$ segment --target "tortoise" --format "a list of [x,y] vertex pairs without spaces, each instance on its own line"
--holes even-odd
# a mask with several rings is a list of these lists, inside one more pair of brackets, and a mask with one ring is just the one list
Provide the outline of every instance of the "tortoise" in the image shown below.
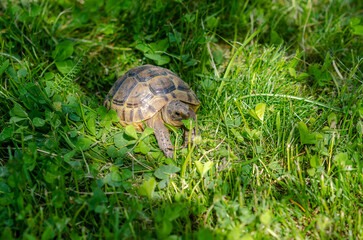
[[[104,102],[104,106],[117,112],[122,126],[133,125],[137,131],[141,131],[145,129],[145,125],[154,129],[154,133],[160,148],[168,158],[172,158],[174,147],[171,142],[169,132],[164,123],[167,123],[175,127],[179,128],[183,126],[182,120],[191,118],[196,120],[196,112],[200,103],[192,89],[180,78],[176,74],[169,70],[161,67],[150,65],[145,65],[133,68],[116,81],[105,98]],[[184,147],[188,143],[189,131],[184,127]],[[196,133],[196,129],[192,129],[191,134],[193,140]]]

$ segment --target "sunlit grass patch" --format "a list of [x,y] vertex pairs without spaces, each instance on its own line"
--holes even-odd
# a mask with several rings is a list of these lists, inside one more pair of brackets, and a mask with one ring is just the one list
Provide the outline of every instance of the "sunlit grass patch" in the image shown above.
[[[361,29],[363,21],[359,16],[359,3],[346,1],[338,4],[332,1],[290,1],[268,2],[216,1],[212,3],[185,1],[172,2],[154,1],[66,1],[13,1],[0,4],[0,219],[1,239],[22,238],[68,238],[77,239],[100,238],[137,238],[246,239],[275,238],[292,239],[359,238],[362,234],[362,92]],[[117,114],[102,107],[102,101],[112,84],[129,69],[143,64],[161,65],[176,73],[192,87],[201,102],[197,119],[199,134],[194,144],[180,149],[183,142],[182,131],[170,127],[176,155],[173,159],[167,159],[159,149],[151,128],[139,134],[132,126],[124,128],[119,124]]]

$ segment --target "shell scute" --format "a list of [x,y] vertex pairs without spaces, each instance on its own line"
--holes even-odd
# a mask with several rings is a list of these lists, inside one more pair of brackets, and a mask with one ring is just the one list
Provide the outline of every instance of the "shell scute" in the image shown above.
[[125,76],[126,75],[129,77],[136,76],[140,74],[142,72],[146,70],[155,67],[151,65],[144,65],[142,66],[136,67],[132,69],[127,72],[126,72]]
[[132,108],[136,108],[140,107],[145,104],[149,102],[154,96],[148,89],[148,85],[144,83],[139,83],[137,87],[134,87],[134,88],[128,98],[126,104],[127,107]]
[[168,78],[164,76],[157,76],[155,77],[149,81],[149,88],[151,92],[155,95],[164,95],[168,94],[172,92],[176,89],[174,82]]
[[143,71],[139,71],[137,77],[138,81],[141,82],[147,82],[155,77],[163,75],[165,75],[167,74],[163,71],[159,71],[161,70],[157,67],[150,65],[145,65],[150,67],[146,68],[144,68]]
[[119,106],[123,106],[131,93],[132,89],[137,85],[138,81],[133,77],[127,77],[123,82],[118,88],[116,92],[115,92],[113,96],[112,103]]
[[190,87],[183,81],[178,81],[178,84],[177,89],[181,91],[189,91],[190,89]]

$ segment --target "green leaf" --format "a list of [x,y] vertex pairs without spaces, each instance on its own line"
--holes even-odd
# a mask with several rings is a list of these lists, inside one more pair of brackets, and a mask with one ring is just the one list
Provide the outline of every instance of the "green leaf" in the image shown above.
[[180,171],[180,168],[176,166],[172,165],[163,165],[156,170],[154,174],[157,178],[162,179],[168,179],[170,175],[174,174],[175,173]]
[[144,53],[152,52],[152,51],[151,47],[147,44],[143,43],[139,44],[137,44],[135,48],[143,52]]
[[23,157],[24,166],[27,170],[31,171],[35,168],[36,160],[31,154],[24,154]]
[[159,41],[158,42],[152,43],[149,45],[154,52],[160,51],[161,52],[165,52],[169,46],[169,42],[168,39],[164,39]]
[[5,129],[1,132],[0,137],[0,142],[3,141],[10,139],[13,135],[13,127],[11,126],[12,127],[3,128]]
[[[157,239],[174,239],[171,237],[168,238],[168,236],[172,233],[173,227],[173,223],[170,221],[166,219],[163,219],[161,222],[156,225],[156,229]],[[176,237],[175,239],[177,239]]]
[[73,53],[73,45],[71,42],[67,41],[60,42],[62,43],[57,44],[55,49],[52,53],[52,58],[56,61],[63,61],[70,57]]
[[93,144],[93,141],[91,139],[84,137],[80,137],[77,142],[76,144],[76,148],[79,150],[85,151],[86,150]]
[[16,82],[19,82],[16,71],[11,67],[9,67],[6,69],[6,73]]
[[168,186],[169,182],[168,179],[164,179],[160,181],[158,185],[159,188],[162,189]]
[[241,132],[239,132],[235,129],[231,129],[231,131],[236,138],[238,142],[244,142],[244,139],[240,133]]
[[[212,240],[217,239],[214,236],[213,231],[210,229],[202,227],[202,228],[199,229],[198,232],[196,232],[194,233],[196,237],[195,239],[200,240]],[[239,232],[237,236],[237,237],[228,238],[227,236],[227,239],[238,239],[240,236]],[[253,240],[252,236],[251,239],[252,240]],[[239,240],[243,240],[245,239],[241,239]],[[239,229],[238,229],[239,231],[241,230]],[[246,236],[245,234],[244,236]]]
[[151,155],[153,159],[158,159],[162,157],[163,155],[164,154],[160,151],[156,152],[152,152]]
[[213,162],[211,161],[209,161],[205,163],[204,164],[199,161],[196,161],[195,164],[196,164],[198,173],[202,176],[200,177],[204,177],[204,176],[213,166]]
[[360,120],[359,120],[356,125],[357,132],[362,138],[363,134],[363,122]]
[[296,78],[297,75],[295,69],[293,68],[288,68],[289,72],[292,77]]
[[104,192],[99,188],[95,188],[94,190],[93,188],[92,196],[88,201],[88,203],[90,210],[95,210],[97,206],[101,205],[108,202],[107,198]]
[[311,177],[315,176],[316,170],[316,168],[309,168],[311,169],[307,169],[307,171],[310,177],[311,175]]
[[49,80],[50,80],[54,79],[55,75],[53,72],[48,72],[44,74],[44,79],[48,81]]
[[207,78],[202,81],[201,82],[202,87],[206,89],[207,91],[211,91],[216,88],[216,82],[211,80],[212,79]]
[[130,150],[126,147],[123,147],[119,149],[118,152],[118,157],[122,157],[121,158],[125,156],[129,151]]
[[348,154],[346,153],[341,153],[341,152],[337,154],[334,157],[334,163],[338,166],[345,166],[348,161]]
[[11,123],[15,123],[25,120],[27,120],[27,118],[17,117],[11,117],[9,121]]
[[271,224],[273,219],[273,215],[271,211],[266,211],[264,214],[260,215],[260,219],[261,223],[262,223],[267,226]]
[[62,157],[64,157],[64,161],[66,162],[70,162],[71,158],[75,155],[76,151],[74,150],[71,151],[67,153]]
[[180,45],[181,41],[182,41],[182,37],[180,32],[176,32],[172,33],[173,32],[168,32],[167,35],[169,39],[170,43],[177,43],[175,44]]
[[34,17],[39,15],[41,12],[42,8],[38,5],[32,5],[30,9],[30,17]]
[[119,119],[117,112],[115,110],[111,109],[107,114],[109,119],[111,119],[111,121],[115,123],[120,121],[120,117]]
[[62,74],[66,75],[68,73],[75,67],[76,63],[72,60],[67,60],[63,61],[58,61],[55,63],[57,68]]
[[283,43],[284,42],[282,38],[280,36],[276,31],[272,30],[271,32],[270,30],[270,41],[272,44],[279,45]]
[[26,69],[22,68],[21,70],[20,68],[17,72],[18,78],[20,79],[25,78],[28,74],[28,73]]
[[[104,177],[103,182],[104,183],[109,185],[110,186],[114,187],[118,187],[122,186],[122,181],[118,181],[120,180],[120,175],[118,173],[114,173],[114,171],[111,171],[110,173],[105,176],[107,177]],[[116,181],[112,180],[115,179]]]
[[114,142],[116,147],[118,148],[122,148],[126,146],[128,144],[128,140],[125,139],[123,135],[124,135],[123,133],[119,133],[115,135],[114,138]]
[[109,148],[108,146],[107,153],[111,158],[117,158],[118,156],[118,150],[115,148],[117,147],[111,146]]
[[255,112],[260,121],[263,122],[264,118],[264,116],[266,104],[262,103],[259,103],[255,108]]
[[201,176],[202,178],[203,176],[203,171],[204,167],[203,163],[199,162],[201,161],[197,161],[195,162],[197,169],[197,170]]
[[353,30],[353,34],[355,35],[359,35],[362,36],[363,34],[363,25],[354,25],[356,26],[352,26]]
[[145,54],[145,56],[146,57],[155,61],[157,65],[164,65],[170,62],[170,57],[168,56],[163,55],[154,53],[149,53]]
[[[9,172],[8,167],[4,166],[0,166],[0,178],[5,178],[9,176]],[[4,184],[6,185],[5,182]],[[10,190],[9,191],[10,193]]]
[[58,175],[56,175],[49,171],[48,171],[44,173],[43,174],[44,180],[49,183],[52,184],[53,184],[53,183],[58,177]]
[[95,118],[94,117],[90,117],[87,121],[87,127],[89,131],[91,134],[91,135],[95,136],[96,134]]
[[300,140],[302,144],[315,144],[319,141],[323,139],[323,136],[319,133],[309,133],[308,129],[305,123],[303,122],[299,122],[298,125],[298,127],[300,135]]
[[80,121],[81,119],[79,116],[74,113],[70,113],[69,116],[70,119],[74,121]]
[[54,239],[55,231],[51,225],[48,225],[45,229],[43,233],[42,232],[41,240],[43,240]]
[[106,35],[111,35],[115,33],[115,28],[114,24],[101,24],[99,30]]
[[141,140],[147,137],[148,136],[153,134],[154,133],[154,129],[152,128],[146,127],[144,131],[143,131],[141,136],[140,138]]
[[152,177],[147,180],[145,180],[138,190],[137,192],[142,196],[146,196],[147,197],[151,200],[153,195],[156,184],[156,182],[155,178]]
[[298,76],[297,77],[298,80],[302,80],[310,76],[309,75],[308,73],[302,73]]
[[320,167],[321,163],[319,158],[318,155],[315,155],[311,157],[310,160],[310,165],[313,169],[314,168]]
[[130,137],[134,139],[135,139],[139,138],[137,137],[137,133],[134,126],[133,125],[129,125],[125,127],[125,134]]
[[206,23],[208,24],[206,24],[208,28],[212,29],[216,27],[217,27],[217,26],[219,22],[219,21],[216,17],[212,15],[213,16],[208,16],[206,19]]
[[106,130],[110,130],[112,122],[114,122],[115,123],[120,121],[119,117],[118,116],[116,111],[112,109],[109,111],[107,111],[107,108],[103,107],[101,107],[97,109],[97,113],[99,114],[101,119],[100,126],[105,128]]
[[24,118],[28,117],[28,115],[26,111],[24,110],[22,106],[17,103],[15,103],[14,107],[11,111],[11,115],[14,116],[15,116],[19,117]]
[[194,21],[195,19],[195,15],[194,14],[186,13],[185,15],[184,13],[183,19],[190,23]]
[[123,180],[131,179],[133,175],[132,176],[132,171],[128,169],[123,169],[121,173],[122,179]]
[[249,112],[251,116],[255,118],[255,119],[260,121],[263,122],[264,118],[264,116],[266,104],[262,103],[260,103],[256,105],[255,109],[250,110]]
[[361,118],[363,118],[363,106],[360,106],[358,110],[359,116]]
[[350,22],[349,22],[351,26],[359,25],[360,21],[360,19],[355,17],[353,18],[351,18]]
[[117,167],[112,167],[112,171],[111,174],[112,172],[111,176],[111,180],[115,182],[121,182],[122,180],[122,178]]
[[71,130],[73,131],[69,131],[69,134],[71,137],[72,138],[76,137],[78,133],[77,132],[76,130]]
[[97,11],[103,6],[104,2],[105,1],[93,0],[85,0],[84,2],[84,6],[87,10],[91,12],[95,12]]
[[45,124],[45,120],[38,117],[35,117],[32,122],[34,123],[32,124],[36,127],[43,127]]
[[105,106],[101,106],[96,109],[98,110],[96,110],[99,115],[101,119],[105,118],[108,112],[107,108]]
[[141,152],[141,153],[145,155],[150,151],[150,147],[143,141],[140,141],[138,145],[134,148],[135,153]]
[[193,129],[195,126],[195,121],[193,119],[189,118],[189,119],[182,120],[183,123],[185,127],[189,130]]

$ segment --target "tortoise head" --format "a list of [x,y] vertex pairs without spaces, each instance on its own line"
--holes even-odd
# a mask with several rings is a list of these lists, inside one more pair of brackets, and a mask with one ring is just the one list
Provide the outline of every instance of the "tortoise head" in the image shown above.
[[179,127],[183,125],[182,120],[191,118],[195,120],[196,116],[196,115],[193,109],[187,104],[178,100],[175,100],[170,102],[163,108],[162,113],[163,120],[167,123],[176,127]]

